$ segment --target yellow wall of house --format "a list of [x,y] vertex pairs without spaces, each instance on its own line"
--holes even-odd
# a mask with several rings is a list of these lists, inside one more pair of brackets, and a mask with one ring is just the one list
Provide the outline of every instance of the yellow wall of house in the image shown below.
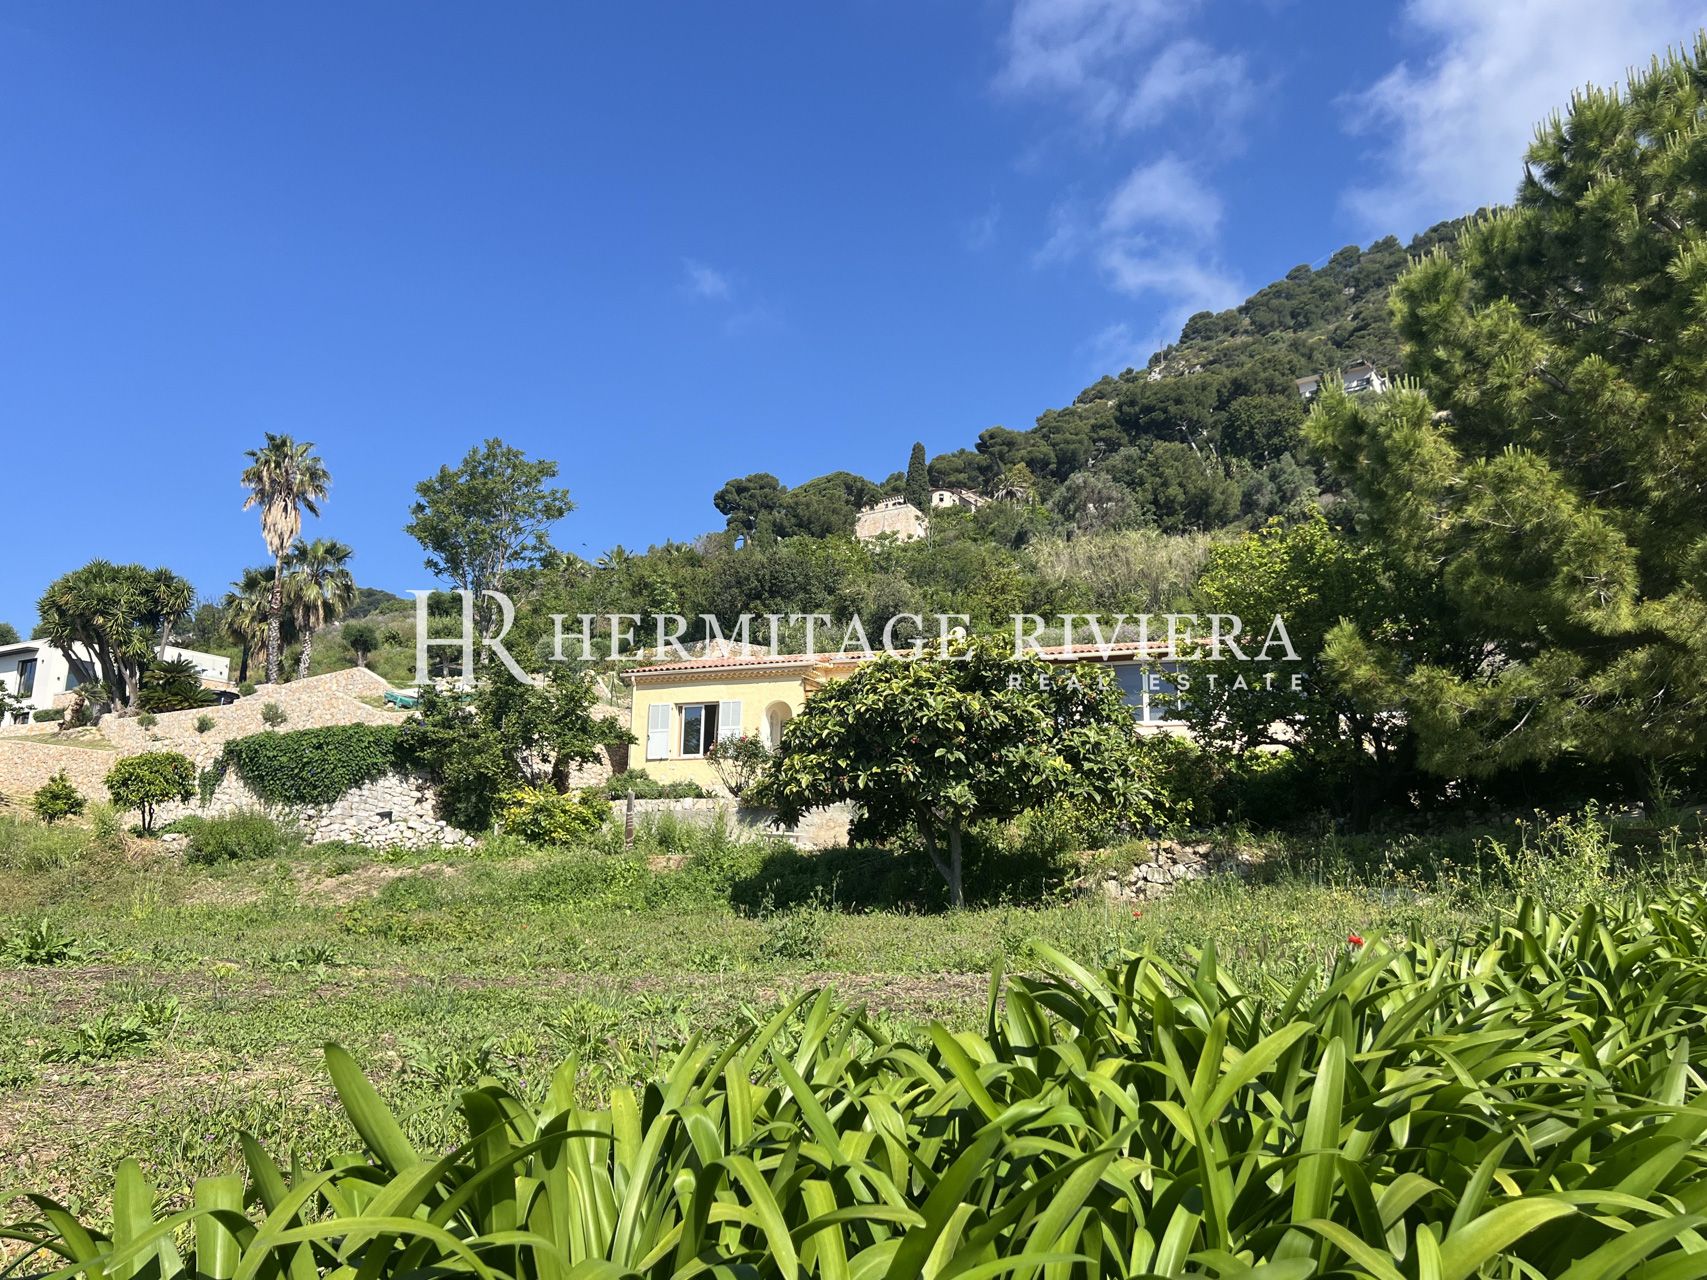
[[[787,707],[790,716],[798,713],[806,700],[806,679],[799,670],[768,674],[744,673],[738,679],[729,675],[685,677],[676,682],[647,682],[644,677],[637,679],[633,690],[631,727],[637,741],[630,751],[630,767],[641,768],[659,782],[694,782],[712,792],[722,791],[714,769],[704,759],[681,757],[681,707],[685,704],[740,701],[742,734],[762,734],[769,709],[778,702]],[[669,728],[666,759],[649,758],[648,734],[651,709],[655,704],[669,707]]]

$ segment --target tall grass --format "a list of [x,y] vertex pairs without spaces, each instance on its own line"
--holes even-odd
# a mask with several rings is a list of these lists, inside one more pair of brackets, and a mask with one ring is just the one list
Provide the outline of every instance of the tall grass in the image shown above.
[[17,1266],[70,1280],[296,1280],[462,1274],[483,1277],[826,1277],[1371,1276],[1385,1280],[1482,1277],[1661,1278],[1707,1275],[1707,1031],[1707,897],[1692,892],[1564,917],[1529,904],[1463,941],[1354,946],[1289,988],[1244,989],[1208,951],[1189,967],[1140,956],[1096,973],[1040,946],[1045,972],[992,986],[985,1032],[899,1038],[827,994],[804,995],[722,1048],[690,1040],[660,1082],[613,1091],[605,1108],[578,1107],[571,1061],[536,1108],[487,1082],[460,1095],[466,1140],[444,1155],[419,1151],[346,1053],[328,1050],[329,1076],[362,1149],[313,1170],[284,1166],[245,1138],[243,1173],[199,1181],[189,1208],[164,1214],[135,1162],[118,1167],[111,1224],[87,1222],[44,1195],[28,1197],[35,1215],[4,1232],[33,1251]]

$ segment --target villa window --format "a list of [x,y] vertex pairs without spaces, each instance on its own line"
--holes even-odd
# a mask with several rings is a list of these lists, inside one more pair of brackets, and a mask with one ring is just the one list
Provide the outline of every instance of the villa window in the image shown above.
[[704,755],[706,747],[717,739],[719,703],[715,702],[684,704],[681,708],[680,754],[684,757],[699,757]]
[[20,662],[17,667],[16,686],[16,696],[22,699],[30,698],[33,694],[37,665],[37,659],[27,659]]
[[1135,718],[1142,723],[1176,721],[1182,718],[1178,707],[1179,697],[1175,676],[1176,664],[1164,662],[1155,667],[1133,664],[1119,664],[1116,669],[1117,678]]

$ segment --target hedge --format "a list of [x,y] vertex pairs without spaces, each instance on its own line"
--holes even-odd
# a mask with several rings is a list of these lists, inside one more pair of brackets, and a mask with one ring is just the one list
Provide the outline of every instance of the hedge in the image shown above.
[[58,722],[63,720],[65,713],[64,708],[47,708],[34,711],[32,719],[36,723]]
[[233,769],[254,794],[266,803],[286,805],[315,805],[332,803],[357,786],[398,768],[397,731],[394,726],[352,724],[282,732],[265,732],[227,742],[220,759],[219,767]]

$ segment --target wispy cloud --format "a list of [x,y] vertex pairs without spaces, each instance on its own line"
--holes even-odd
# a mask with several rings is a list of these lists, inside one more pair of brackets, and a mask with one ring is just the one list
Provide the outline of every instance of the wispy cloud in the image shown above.
[[732,282],[726,273],[708,265],[690,258],[683,258],[685,286],[690,294],[703,299],[721,301],[729,300],[732,295]]
[[1156,345],[1152,338],[1140,338],[1129,322],[1119,321],[1107,325],[1083,344],[1084,350],[1091,363],[1090,367],[1099,372],[1122,372],[1129,368],[1142,368]]
[[1589,82],[1608,85],[1667,45],[1686,41],[1707,18],[1707,6],[1693,0],[1412,0],[1407,0],[1403,18],[1413,31],[1439,48],[1424,64],[1399,63],[1374,84],[1345,101],[1348,129],[1380,138],[1370,162],[1371,177],[1352,185],[1343,198],[1348,209],[1370,232],[1405,232],[1512,197],[1521,174],[1521,156],[1537,124],[1567,103],[1571,91]]
[[1171,111],[1185,104],[1203,105],[1226,117],[1244,112],[1252,100],[1249,68],[1241,55],[1217,51],[1202,40],[1178,34],[1201,0],[1017,0],[1004,39],[1004,61],[995,81],[997,89],[1011,94],[1053,98],[1069,103],[1084,122],[1121,133],[1157,124]]
[[[1255,102],[1253,78],[1243,54],[1217,49],[1188,28],[1204,7],[1204,0],[1014,0],[994,87],[1005,95],[1043,101],[1071,115],[1077,140],[1111,151],[1167,130],[1187,129],[1200,143],[1198,155],[1213,152],[1206,139],[1237,140],[1233,128]],[[1148,303],[1156,328],[1146,337],[1125,320],[1107,326],[1085,344],[1092,356],[1116,367],[1143,363],[1142,342],[1163,346],[1176,336],[1179,324],[1197,310],[1229,306],[1244,296],[1238,281],[1221,263],[1216,241],[1225,209],[1201,162],[1168,152],[1132,167],[1100,196],[1081,188],[1061,197],[1053,206],[1044,240],[1032,255],[1035,267],[1086,262],[1112,291]]]
[[783,316],[775,305],[757,293],[749,283],[730,272],[691,258],[684,258],[682,289],[690,297],[703,304],[706,312],[716,317],[717,327],[725,337],[734,338],[784,327]]
[[1201,310],[1220,310],[1240,302],[1248,291],[1219,258],[1216,241],[1224,203],[1188,162],[1171,153],[1136,167],[1098,203],[1071,196],[1053,209],[1048,237],[1034,256],[1034,265],[1047,266],[1083,259],[1091,263],[1109,288],[1128,297],[1146,300],[1157,308],[1155,327],[1141,339],[1127,323],[1108,326],[1088,344],[1093,354],[1119,348],[1118,357],[1127,364],[1144,363],[1136,348],[1142,340],[1152,351],[1173,341],[1186,318]]
[[1102,230],[1119,235],[1141,225],[1164,225],[1185,231],[1197,238],[1208,239],[1217,231],[1223,212],[1222,200],[1177,156],[1169,155],[1134,169],[1109,196],[1103,211]]
[[981,252],[992,247],[997,241],[1001,212],[1000,205],[992,205],[969,222],[964,231],[963,242],[968,251]]

